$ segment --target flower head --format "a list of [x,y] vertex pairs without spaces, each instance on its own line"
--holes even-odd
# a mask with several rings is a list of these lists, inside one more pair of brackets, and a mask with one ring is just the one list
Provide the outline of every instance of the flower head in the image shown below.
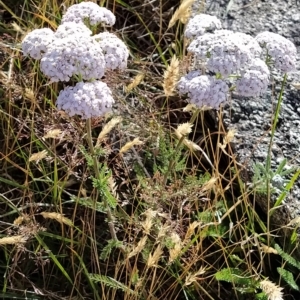
[[74,35],[80,36],[78,35],[86,36],[90,36],[92,35],[92,31],[83,23],[79,22],[80,23],[68,22],[64,22],[63,24],[59,25],[54,35],[56,37],[54,38],[60,39],[64,38]]
[[205,14],[199,14],[190,19],[187,25],[184,33],[187,38],[194,38],[202,35],[207,31],[212,31],[216,29],[221,29],[222,27],[220,20],[217,17]]
[[294,44],[290,41],[282,36],[281,35],[266,31],[261,33],[256,36],[256,39],[261,46],[267,50],[267,54],[270,56],[275,67],[276,68],[284,72],[288,72],[294,70],[296,65],[296,60],[297,50]]
[[257,96],[261,94],[266,91],[269,83],[269,78],[270,74],[269,70],[267,66],[263,61],[259,59],[255,59],[250,67],[246,71],[242,72],[242,77],[236,81],[236,90],[239,95],[247,97],[252,97]]
[[44,28],[40,29],[36,29],[32,31],[28,34],[25,37],[22,42],[22,50],[24,55],[28,55],[33,58],[36,59],[41,59],[44,54],[47,50],[49,45],[53,42],[54,38],[54,33],[51,29],[47,28]]
[[240,69],[250,65],[254,57],[249,47],[242,41],[240,36],[236,35],[232,31],[226,30],[217,30],[214,34],[208,33],[198,37],[188,46],[188,51],[194,54],[196,59],[199,59],[205,62],[206,60],[208,70],[217,73],[219,73],[223,76],[228,76],[232,74],[237,73]]
[[56,39],[48,48],[41,61],[40,67],[42,72],[49,77],[52,82],[65,81],[69,81],[71,77],[76,75],[85,80],[98,79],[103,77],[105,69],[105,59],[102,50],[95,40],[88,36],[77,35],[73,35],[62,39]]
[[178,84],[179,93],[183,94],[187,93],[190,99],[191,103],[199,107],[208,106],[214,108],[219,108],[220,104],[227,100],[227,96],[229,89],[227,85],[224,80],[217,79],[211,76],[203,75],[198,71],[192,71],[185,76],[181,78]]
[[86,22],[92,26],[97,25],[103,23],[109,26],[113,26],[116,19],[114,15],[111,11],[92,2],[81,2],[81,3],[70,6],[65,13],[62,18],[62,23],[69,22],[73,22],[77,23]]
[[109,69],[113,70],[117,68],[121,69],[125,69],[127,66],[127,61],[129,54],[129,52],[124,42],[115,35],[111,33],[107,32],[103,32],[93,36],[94,40],[96,40],[99,44],[104,54],[106,66],[107,69]]
[[58,109],[66,111],[70,116],[79,115],[84,119],[94,117],[98,117],[102,116],[111,111],[114,100],[111,91],[105,83],[100,81],[95,81],[93,82],[79,82],[73,87],[67,87],[59,93],[56,104]]

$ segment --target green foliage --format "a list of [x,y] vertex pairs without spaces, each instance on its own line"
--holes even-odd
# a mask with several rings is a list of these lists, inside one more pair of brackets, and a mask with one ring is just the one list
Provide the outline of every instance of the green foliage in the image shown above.
[[216,280],[220,281],[224,281],[237,285],[241,285],[252,286],[253,284],[253,280],[250,276],[248,277],[243,275],[243,273],[240,269],[236,268],[225,268],[215,273],[215,276]]
[[168,135],[161,134],[157,144],[158,148],[157,152],[158,154],[154,157],[152,153],[149,152],[147,156],[149,159],[153,160],[153,171],[155,172],[159,171],[162,175],[168,172],[169,164],[170,160],[173,160],[173,164],[172,171],[179,172],[185,170],[186,166],[186,156],[182,155],[182,151],[185,146],[181,145],[178,150]]
[[[267,187],[268,182],[273,183],[274,186],[271,185],[271,192],[275,192],[275,187],[279,189],[280,190],[284,190],[285,186],[288,181],[282,178],[296,171],[298,169],[294,167],[285,169],[287,163],[287,159],[283,159],[276,170],[275,171],[269,170],[267,170],[267,167],[263,165],[264,164],[257,162],[259,163],[254,164],[253,169],[254,167],[254,174],[252,180],[255,191],[262,194],[266,194],[268,189],[268,185]],[[277,187],[275,183],[276,178],[280,178],[282,181],[282,186],[278,185]]]
[[136,293],[125,285],[111,277],[102,275],[94,274],[89,274],[90,278],[92,281],[101,283],[108,287],[113,289],[122,290],[123,292],[130,293],[134,295],[136,294]]
[[275,244],[275,247],[274,247],[280,256],[287,262],[291,265],[295,267],[300,270],[300,262],[298,261],[290,255],[282,250],[280,246],[277,244]]
[[284,280],[289,286],[295,290],[299,291],[299,288],[297,284],[294,279],[294,277],[292,273],[280,267],[278,267],[277,270],[278,272]]
[[117,248],[121,248],[123,245],[124,244],[120,241],[116,240],[109,240],[108,239],[107,244],[103,249],[100,255],[100,259],[105,261],[106,260],[107,260],[113,249]]
[[107,202],[107,203],[111,208],[115,208],[117,204],[117,200],[112,194],[109,187],[109,181],[112,177],[111,170],[109,170],[105,164],[101,165],[100,164],[99,177],[100,178],[96,178],[92,176],[91,175],[93,185],[98,191],[101,196],[104,197]]

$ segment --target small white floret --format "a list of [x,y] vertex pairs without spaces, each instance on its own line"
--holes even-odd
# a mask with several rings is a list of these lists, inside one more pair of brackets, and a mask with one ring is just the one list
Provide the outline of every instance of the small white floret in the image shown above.
[[56,39],[48,48],[41,61],[40,68],[43,73],[50,78],[51,82],[65,81],[69,81],[71,77],[76,76],[84,80],[100,79],[103,77],[105,70],[105,59],[101,48],[97,42],[93,38],[89,36],[74,35],[60,39]]
[[109,26],[113,26],[116,20],[115,15],[109,10],[105,8],[100,6],[93,2],[81,2],[81,3],[70,6],[65,13],[62,18],[62,23],[69,22],[74,22],[78,23],[87,21],[88,25],[94,26],[102,23]]
[[78,115],[85,119],[93,117],[99,117],[104,116],[107,112],[111,112],[114,101],[111,90],[109,88],[104,82],[98,81],[92,82],[79,82],[73,87],[67,87],[59,93],[56,103],[56,105],[59,110],[63,110],[70,116]]
[[124,42],[115,35],[111,33],[107,32],[103,32],[98,34],[93,36],[93,37],[99,44],[102,50],[105,58],[106,68],[109,69],[113,70],[118,68],[121,69],[125,69],[127,66],[127,61],[129,54],[129,52]]
[[261,33],[256,36],[256,39],[261,46],[266,49],[266,53],[270,56],[275,67],[276,68],[284,72],[288,72],[293,71],[296,67],[296,62],[297,50],[294,44],[290,41],[282,36],[278,34],[266,31]]
[[36,29],[32,31],[26,35],[22,42],[22,50],[24,55],[27,56],[27,55],[35,59],[41,59],[44,54],[47,50],[49,45],[53,42],[54,38],[54,33],[51,29],[47,28],[43,28],[41,29]]
[[212,31],[216,29],[221,29],[222,25],[220,21],[217,17],[205,14],[199,14],[190,19],[187,25],[184,33],[186,37],[191,39],[202,35],[207,31]]

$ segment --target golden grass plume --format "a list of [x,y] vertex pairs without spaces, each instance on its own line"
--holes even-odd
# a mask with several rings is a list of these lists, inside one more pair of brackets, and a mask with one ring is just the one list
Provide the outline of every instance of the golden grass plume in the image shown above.
[[130,92],[141,83],[145,76],[145,74],[143,73],[139,73],[141,74],[136,75],[133,80],[125,89],[126,93],[129,93]]
[[176,85],[179,79],[179,61],[175,54],[171,59],[170,66],[169,64],[164,74],[164,79],[163,86],[164,92],[167,97],[172,96],[174,95],[174,91],[176,87]]
[[73,226],[73,222],[69,219],[65,217],[64,216],[64,215],[59,213],[53,212],[42,212],[41,214],[44,218],[49,219],[53,219],[60,223],[60,224],[64,224],[69,226]]
[[13,244],[13,245],[18,244],[23,244],[27,241],[28,237],[21,235],[15,235],[17,236],[12,236],[1,238],[0,239],[0,245],[4,245]]
[[283,300],[283,295],[282,290],[284,289],[280,287],[275,284],[268,279],[264,279],[264,280],[260,282],[260,287],[265,294],[267,295],[268,299],[269,300]]
[[190,10],[191,6],[194,2],[196,0],[183,0],[179,7],[175,12],[172,17],[169,23],[168,28],[170,28],[179,20],[184,24],[186,23],[189,18],[191,13]]
[[124,153],[131,149],[133,147],[137,145],[141,145],[144,143],[140,140],[138,139],[140,138],[133,138],[135,139],[127,143],[120,149],[120,153]]
[[120,117],[116,117],[112,119],[106,124],[105,125],[102,130],[98,136],[96,144],[96,147],[100,147],[99,146],[101,142],[111,131],[114,127],[122,121],[122,118]]

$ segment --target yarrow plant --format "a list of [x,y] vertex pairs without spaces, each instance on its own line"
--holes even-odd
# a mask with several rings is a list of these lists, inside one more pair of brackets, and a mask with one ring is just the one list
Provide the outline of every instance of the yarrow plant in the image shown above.
[[185,36],[191,40],[189,45],[187,51],[192,54],[194,61],[192,69],[189,73],[181,78],[177,86],[180,94],[187,94],[191,103],[200,108],[206,106],[217,108],[228,99],[228,91],[233,91],[240,96],[249,97],[255,97],[264,93],[268,88],[270,76],[270,72],[269,68],[273,67],[283,72],[289,72],[295,68],[296,60],[296,48],[294,44],[280,35],[269,32],[264,32],[260,34],[255,38],[247,34],[222,29],[221,22],[215,17],[204,14],[200,14],[191,18],[188,23],[185,30]]
[[[74,87],[67,87],[60,94],[57,103],[58,109],[65,109],[71,116],[76,115],[86,118],[101,116],[110,111],[114,102],[109,89],[104,83],[98,82],[104,75],[106,70],[125,69],[127,65],[127,61],[129,54],[128,50],[124,42],[115,35],[107,32],[102,32],[93,36],[90,28],[99,24],[111,26],[115,23],[115,17],[111,11],[92,2],[83,2],[69,7],[62,18],[62,23],[54,33],[50,28],[37,29],[32,31],[22,40],[22,49],[24,54],[35,59],[41,59],[40,68],[43,74],[47,76],[51,82],[68,82],[71,78],[80,82]],[[79,102],[78,95],[84,95]],[[99,87],[104,88],[100,94]],[[84,81],[96,81],[92,83]]]
[[[98,25],[106,26],[110,26],[114,25],[116,19],[113,13],[107,9],[99,6],[92,2],[84,2],[70,6],[62,17],[62,22],[55,32],[48,28],[32,30],[22,41],[22,48],[24,55],[41,60],[40,65],[41,72],[50,79],[50,82],[70,82],[70,80],[77,82],[74,86],[67,86],[60,92],[56,102],[57,108],[64,110],[70,117],[78,115],[87,120],[87,139],[92,157],[95,174],[95,182],[101,178],[99,163],[93,143],[91,131],[91,117],[100,117],[111,111],[114,103],[111,90],[101,79],[104,75],[106,70],[125,69],[127,66],[127,61],[129,52],[124,42],[112,33],[104,32],[94,35],[93,34]],[[113,240],[117,240],[116,234],[114,229],[112,211],[111,213],[109,201],[104,199],[103,202],[106,209],[107,217],[111,235]]]

